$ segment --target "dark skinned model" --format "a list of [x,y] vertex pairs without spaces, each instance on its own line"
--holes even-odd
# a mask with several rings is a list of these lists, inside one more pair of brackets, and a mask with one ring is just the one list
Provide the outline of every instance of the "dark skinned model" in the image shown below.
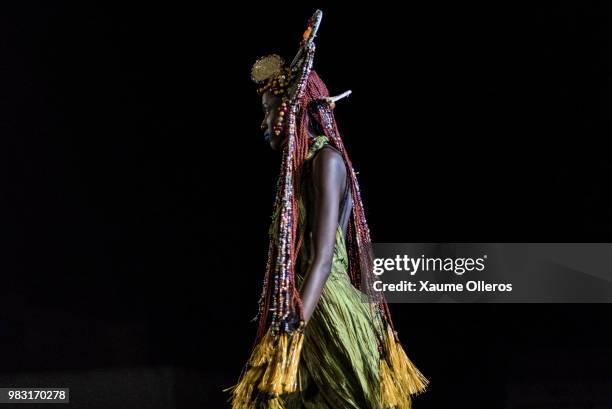
[[[331,270],[336,238],[336,233],[339,223],[342,228],[342,232],[346,236],[346,229],[352,207],[351,195],[346,195],[343,209],[339,209],[347,187],[347,173],[344,161],[340,153],[333,147],[326,145],[313,157],[312,168],[312,180],[314,195],[313,212],[314,216],[310,227],[312,231],[312,260],[305,273],[303,282],[300,289],[303,305],[304,320],[306,325],[314,311]],[[265,115],[261,125],[265,139],[274,150],[280,150],[286,141],[285,133],[276,136],[273,130],[281,99],[267,92],[262,95],[262,104]],[[310,136],[315,137],[314,133],[309,130]]]

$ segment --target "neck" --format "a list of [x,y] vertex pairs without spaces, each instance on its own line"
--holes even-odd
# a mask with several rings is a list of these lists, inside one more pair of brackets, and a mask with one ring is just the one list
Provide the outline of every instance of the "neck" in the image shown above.
[[[288,141],[288,136],[285,136],[281,142],[278,151],[281,153]],[[309,139],[313,140],[314,141],[317,137],[318,135],[312,132],[313,131],[309,129],[308,132]]]

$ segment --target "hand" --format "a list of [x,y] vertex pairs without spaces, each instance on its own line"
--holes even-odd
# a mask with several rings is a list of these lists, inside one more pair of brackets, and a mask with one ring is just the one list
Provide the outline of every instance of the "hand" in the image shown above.
[[286,320],[286,321],[288,325],[289,332],[303,331],[304,326],[305,328],[305,323],[300,317],[299,313],[298,313],[294,311],[289,314],[289,315]]

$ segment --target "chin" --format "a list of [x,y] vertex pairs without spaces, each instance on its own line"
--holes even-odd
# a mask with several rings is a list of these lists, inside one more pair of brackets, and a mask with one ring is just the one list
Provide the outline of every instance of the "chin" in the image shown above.
[[274,136],[270,139],[270,146],[274,151],[279,150],[279,148],[282,144],[282,140],[280,137]]

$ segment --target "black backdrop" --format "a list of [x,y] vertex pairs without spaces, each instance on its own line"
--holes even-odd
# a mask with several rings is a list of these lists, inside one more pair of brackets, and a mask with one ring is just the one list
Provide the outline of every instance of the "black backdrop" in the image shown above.
[[[354,95],[338,104],[337,118],[360,179],[374,241],[382,242],[513,241],[609,241],[612,237],[612,208],[608,194],[611,165],[605,145],[610,129],[610,11],[604,3],[566,2],[544,5],[500,3],[404,5],[401,10],[392,5],[254,4],[227,2],[209,9],[185,4],[100,4],[27,4],[1,13],[2,127],[2,231],[3,241],[0,330],[2,380],[29,379],[28,386],[42,386],[43,373],[108,373],[119,390],[122,378],[117,368],[172,368],[174,391],[164,407],[224,407],[220,387],[232,385],[247,355],[256,326],[248,321],[255,313],[267,248],[267,230],[279,158],[266,147],[259,129],[262,113],[249,74],[250,65],[259,56],[274,51],[291,59],[306,21],[316,6],[325,11],[314,66],[334,94],[351,88]],[[610,384],[611,338],[605,331],[611,312],[609,305],[475,305],[422,304],[392,306],[406,351],[432,380],[431,390],[417,401],[420,408],[515,407],[516,396],[530,396],[520,385],[560,385],[579,406],[600,398],[585,385]],[[108,395],[95,392],[85,379],[76,375],[63,383],[73,389],[73,407],[113,407]],[[565,407],[535,395],[526,407]]]

